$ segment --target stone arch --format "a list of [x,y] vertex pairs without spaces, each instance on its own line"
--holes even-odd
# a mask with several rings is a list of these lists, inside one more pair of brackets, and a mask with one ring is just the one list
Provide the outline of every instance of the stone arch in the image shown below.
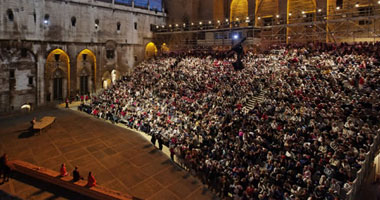
[[231,22],[236,21],[237,17],[240,20],[246,20],[246,17],[248,17],[248,1],[246,0],[234,0],[231,2],[230,9],[230,20]]
[[146,58],[150,58],[156,55],[157,53],[157,49],[156,45],[152,42],[150,42],[146,45],[145,50],[145,56]]
[[[48,55],[46,60],[45,75],[45,83],[46,99],[47,101],[56,100],[61,100],[65,98],[70,98],[70,59],[68,55],[64,50],[58,48],[51,51]],[[61,87],[62,87],[62,95],[54,96],[56,94],[60,92]],[[61,73],[59,77],[57,73]],[[66,91],[66,94],[63,92]]]
[[[82,94],[96,91],[96,85],[97,75],[96,77],[97,72],[96,57],[92,50],[86,49],[84,49],[78,54],[77,59],[77,87],[76,89]],[[84,72],[88,73],[86,74],[82,73]]]

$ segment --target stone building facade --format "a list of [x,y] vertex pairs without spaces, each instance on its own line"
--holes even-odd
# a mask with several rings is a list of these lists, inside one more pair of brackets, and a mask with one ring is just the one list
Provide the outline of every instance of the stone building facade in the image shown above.
[[115,79],[127,74],[138,62],[144,59],[145,47],[152,39],[153,35],[151,31],[153,26],[157,24],[165,24],[166,18],[165,13],[143,8],[137,8],[132,5],[125,5],[115,4],[113,0],[0,0],[0,113],[20,109],[21,105],[28,103],[37,106],[52,102],[62,101],[77,94],[84,94],[96,92],[105,87],[109,87]]

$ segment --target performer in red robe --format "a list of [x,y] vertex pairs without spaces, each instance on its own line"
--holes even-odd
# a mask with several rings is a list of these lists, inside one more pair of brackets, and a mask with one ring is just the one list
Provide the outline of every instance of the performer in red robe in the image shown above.
[[64,163],[61,165],[60,174],[62,176],[67,176],[68,174],[68,172],[67,172],[65,164]]
[[96,186],[96,181],[93,175],[92,176],[92,172],[89,172],[88,179],[88,181],[87,186],[90,187]]

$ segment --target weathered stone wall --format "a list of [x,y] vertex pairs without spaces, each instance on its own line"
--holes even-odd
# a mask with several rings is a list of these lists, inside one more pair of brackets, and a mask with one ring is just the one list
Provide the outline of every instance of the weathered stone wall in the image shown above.
[[[47,56],[56,49],[60,49],[69,57],[70,69],[65,61],[58,64],[63,71],[63,95],[60,101],[76,95],[80,88],[79,79],[80,73],[78,69],[83,65],[83,61],[77,57],[85,48],[94,54],[96,62],[89,63],[92,70],[89,79],[89,92],[95,92],[102,88],[102,75],[116,69],[120,75],[126,75],[140,61],[144,59],[144,53],[145,45],[152,40],[151,26],[166,23],[166,14],[145,9],[90,0],[0,0],[0,112],[15,110],[25,103],[30,103],[34,105],[41,105],[53,101],[52,86],[56,64],[47,65]],[[15,77],[10,79],[10,72],[13,68]],[[27,51],[27,57],[20,56],[22,51]],[[29,84],[29,77],[33,77],[33,84]]]

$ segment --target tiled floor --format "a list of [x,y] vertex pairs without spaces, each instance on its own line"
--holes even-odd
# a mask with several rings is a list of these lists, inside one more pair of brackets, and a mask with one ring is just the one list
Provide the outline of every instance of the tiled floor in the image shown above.
[[[119,191],[128,193],[142,199],[212,199],[214,195],[205,189],[200,181],[189,175],[170,161],[167,156],[152,146],[150,142],[137,133],[94,118],[85,114],[67,109],[44,109],[32,113],[9,117],[0,117],[0,154],[6,152],[10,158],[22,160],[58,171],[61,163],[65,163],[70,173],[74,166],[78,166],[82,176],[88,175],[88,171],[92,171],[99,184]],[[61,188],[41,183],[18,174],[8,183],[0,185],[0,190],[24,199],[84,199],[74,194]],[[40,118],[44,116],[56,116],[57,120],[50,129],[37,136],[30,135],[27,130],[33,116]]]

